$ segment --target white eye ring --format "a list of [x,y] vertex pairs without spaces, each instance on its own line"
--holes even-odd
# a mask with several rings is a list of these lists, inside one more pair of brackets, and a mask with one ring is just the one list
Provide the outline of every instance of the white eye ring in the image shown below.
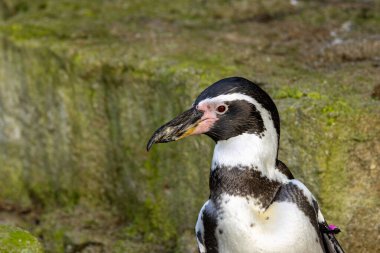
[[228,106],[224,104],[220,104],[222,105],[218,105],[216,108],[216,113],[219,114],[223,114],[228,110]]

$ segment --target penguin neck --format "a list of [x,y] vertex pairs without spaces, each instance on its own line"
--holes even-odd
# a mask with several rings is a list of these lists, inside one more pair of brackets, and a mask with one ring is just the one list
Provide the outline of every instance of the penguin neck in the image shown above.
[[260,135],[244,133],[238,136],[233,137],[227,140],[222,140],[217,142],[214,151],[211,169],[212,171],[219,168],[238,168],[242,170],[252,169],[260,172],[263,177],[266,177],[270,180],[274,180],[282,182],[286,177],[276,169],[276,164],[278,149],[278,138],[277,134],[268,134]]
[[251,203],[251,207],[259,212],[264,211],[271,203],[282,183],[287,180],[286,176],[279,171],[276,167],[278,144],[277,134],[274,136],[264,135],[259,136],[255,134],[243,134],[224,141],[218,141],[215,147],[214,152],[209,184],[210,188],[210,198],[217,203],[221,203],[219,200],[227,201],[232,196],[239,198],[244,202]]

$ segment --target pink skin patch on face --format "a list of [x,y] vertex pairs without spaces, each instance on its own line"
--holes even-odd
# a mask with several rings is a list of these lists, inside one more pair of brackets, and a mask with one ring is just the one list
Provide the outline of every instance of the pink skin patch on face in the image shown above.
[[193,135],[202,134],[208,132],[214,124],[218,119],[217,115],[213,107],[213,106],[210,105],[206,103],[201,103],[197,105],[197,110],[202,111],[203,115],[200,120],[194,131],[190,134]]

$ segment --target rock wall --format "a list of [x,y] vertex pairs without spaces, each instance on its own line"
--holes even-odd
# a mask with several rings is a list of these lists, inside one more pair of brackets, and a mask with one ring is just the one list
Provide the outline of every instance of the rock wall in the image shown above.
[[42,239],[47,252],[71,252],[88,247],[109,252],[195,252],[193,229],[199,209],[208,197],[208,176],[213,144],[207,137],[188,138],[177,143],[155,146],[149,154],[145,150],[146,142],[156,128],[191,105],[193,99],[208,85],[226,76],[240,75],[259,82],[276,101],[282,121],[280,159],[309,187],[319,200],[326,218],[344,231],[338,237],[348,252],[378,252],[377,240],[379,215],[380,121],[380,101],[371,97],[372,90],[380,83],[379,64],[376,54],[349,49],[363,43],[362,38],[369,38],[375,48],[378,44],[379,15],[377,2],[362,4],[351,2],[316,3],[312,1],[295,6],[279,1],[251,4],[246,1],[214,3],[179,1],[169,7],[164,0],[153,5],[148,1],[63,1],[58,3],[53,1],[3,1],[0,27],[0,174],[3,179],[0,185],[0,212],[12,213],[21,217],[20,225],[31,230]]

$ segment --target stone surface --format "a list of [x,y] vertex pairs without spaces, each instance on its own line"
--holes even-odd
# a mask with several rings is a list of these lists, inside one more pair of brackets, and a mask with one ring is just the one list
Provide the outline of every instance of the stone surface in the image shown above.
[[319,200],[326,218],[344,231],[337,236],[348,252],[379,252],[377,223],[380,211],[379,186],[380,102],[375,94],[380,81],[379,60],[380,1],[336,1],[328,2],[306,1],[294,6],[288,1],[194,1],[132,1],[68,0],[64,1],[42,0],[31,1],[15,0],[0,0],[0,93],[0,174],[3,181],[0,185],[0,222],[28,225],[42,240],[47,252],[61,252],[77,250],[117,252],[192,252],[195,248],[190,239],[199,209],[208,197],[208,178],[213,142],[204,136],[182,140],[177,143],[155,146],[149,154],[145,150],[146,142],[156,128],[191,105],[193,99],[208,85],[224,77],[238,75],[260,82],[277,103],[282,121],[280,159],[309,187]]

